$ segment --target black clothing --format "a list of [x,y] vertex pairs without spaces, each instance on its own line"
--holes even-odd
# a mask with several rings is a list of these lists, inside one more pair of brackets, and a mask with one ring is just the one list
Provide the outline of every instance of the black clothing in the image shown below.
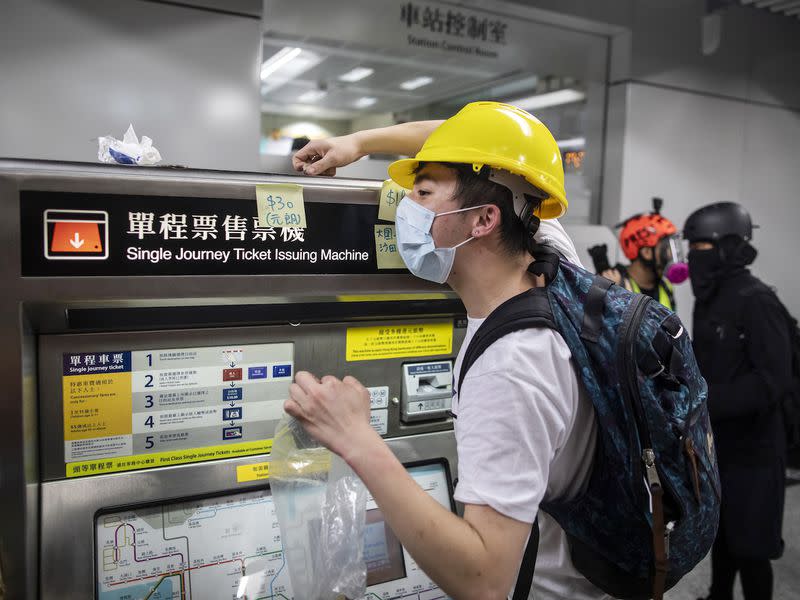
[[734,582],[737,571],[740,575],[743,593],[746,600],[768,600],[772,597],[773,585],[773,575],[771,561],[765,558],[759,559],[747,559],[734,557],[727,546],[724,534],[720,532],[712,548],[712,575],[711,594],[707,600],[734,600],[733,592]]
[[689,266],[690,280],[693,293],[696,299],[701,302],[707,302],[710,298],[714,296],[721,280],[720,276],[723,264],[717,248],[706,250],[690,250],[688,254],[687,259]]
[[713,248],[705,250],[690,249],[687,257],[693,294],[700,302],[707,302],[716,295],[717,290],[722,281],[730,279],[745,272],[745,267],[753,263],[757,255],[757,251],[745,240],[732,236],[728,236],[715,243]]
[[660,290],[659,286],[651,288],[645,288],[640,286],[639,288],[641,293],[652,298],[653,300],[658,301],[660,294]]
[[783,549],[781,534],[784,494],[784,477],[786,449],[780,401],[791,383],[791,359],[789,331],[784,313],[775,294],[740,265],[728,271],[725,278],[718,281],[714,295],[706,301],[697,299],[694,312],[694,349],[701,371],[709,384],[709,408],[715,440],[722,484],[722,500],[720,534],[724,536],[727,553],[737,558],[770,559],[779,557]]

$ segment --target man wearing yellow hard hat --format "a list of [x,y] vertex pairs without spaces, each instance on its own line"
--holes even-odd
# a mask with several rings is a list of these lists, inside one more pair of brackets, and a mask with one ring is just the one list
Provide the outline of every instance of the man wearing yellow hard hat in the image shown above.
[[[594,410],[574,370],[566,342],[552,329],[536,328],[513,332],[497,340],[473,363],[452,401],[459,463],[456,497],[465,506],[463,519],[447,511],[417,485],[369,423],[369,394],[354,377],[319,379],[307,372],[298,372],[285,407],[318,440],[343,457],[365,483],[393,529],[420,567],[453,598],[508,598],[515,589],[526,543],[541,502],[578,495],[590,477],[597,435]],[[409,123],[309,143],[292,158],[296,169],[310,175],[333,175],[336,169],[373,152],[413,155],[390,165],[389,176],[411,192],[398,205],[396,222],[399,251],[410,271],[421,278],[449,285],[461,297],[469,317],[468,330],[454,372],[459,373],[464,351],[486,317],[507,300],[546,282],[532,267],[535,240],[555,247],[568,261],[579,263],[573,244],[555,219],[567,210],[560,150],[548,129],[532,115],[511,105],[476,101],[447,120]],[[533,595],[537,598],[605,599],[605,595],[579,574],[572,564],[564,533],[552,518],[541,512]],[[528,589],[516,591],[515,598],[528,596]]]

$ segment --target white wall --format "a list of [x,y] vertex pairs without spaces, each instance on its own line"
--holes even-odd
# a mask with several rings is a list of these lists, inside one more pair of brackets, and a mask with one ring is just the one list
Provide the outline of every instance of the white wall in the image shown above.
[[[800,279],[785,268],[800,252],[800,240],[794,230],[800,223],[800,161],[795,149],[800,130],[800,79],[796,65],[800,57],[800,22],[749,7],[735,6],[722,13],[722,41],[717,51],[709,56],[702,55],[700,27],[702,3],[679,0],[668,5],[645,0],[634,5],[628,21],[631,30],[619,40],[609,95],[602,222],[610,225],[631,214],[649,209],[651,196],[665,198],[664,212],[680,227],[687,216],[701,205],[721,201],[740,202],[762,228],[755,231],[753,243],[761,252],[752,270],[777,289],[792,313],[800,316]],[[692,299],[688,283],[677,289],[679,312],[684,322],[691,323]]]
[[[260,53],[260,19],[246,14],[231,14],[137,0],[4,0],[0,12],[0,156],[97,162],[97,135],[121,137],[130,122],[138,134],[152,137],[166,164],[181,164],[196,168],[249,169],[258,168],[259,126],[258,68]],[[239,0],[230,7],[240,9],[247,4]]]
[[[800,279],[789,267],[800,257],[800,193],[800,159],[795,147],[800,136],[800,32],[799,21],[750,6],[732,5],[721,12],[722,33],[720,46],[710,56],[702,53],[702,23],[706,3],[696,0],[514,0],[548,19],[572,19],[575,27],[584,30],[610,25],[612,44],[606,124],[601,222],[611,226],[630,214],[649,210],[653,195],[665,198],[664,212],[680,227],[687,215],[704,204],[725,200],[742,203],[761,227],[755,231],[753,243],[761,252],[753,267],[754,273],[778,288],[781,297],[795,315],[800,316]],[[677,289],[681,318],[691,324],[692,299],[688,283]]]
[[797,62],[800,57],[800,24],[797,19],[748,6],[732,5],[721,12],[721,40],[718,48],[710,55],[703,55],[701,19],[704,13],[704,2],[693,0],[636,0],[630,25],[632,36],[629,72],[616,72],[612,83],[625,79],[742,99],[753,102],[766,102],[780,106],[800,108],[800,80],[797,75]]
[[[800,256],[800,238],[797,234],[800,218],[800,162],[795,149],[800,135],[800,113],[772,107],[710,97],[680,90],[668,90],[636,84],[626,86],[627,104],[619,207],[615,213],[604,215],[606,222],[647,209],[652,195],[665,198],[664,212],[680,226],[688,215],[701,205],[721,201],[734,201],[743,205],[761,227],[754,232],[753,244],[760,252],[753,269],[754,273],[778,288],[781,296],[794,314],[800,315],[800,278],[787,267]],[[682,318],[691,321],[691,295],[687,284],[678,288],[678,301]]]
[[796,149],[800,135],[800,112],[782,111],[749,105],[745,119],[740,201],[751,213],[755,223],[761,226],[754,234],[754,244],[761,253],[754,266],[754,273],[776,287],[781,297],[796,317],[800,317],[800,276],[796,267],[800,259],[800,162]]

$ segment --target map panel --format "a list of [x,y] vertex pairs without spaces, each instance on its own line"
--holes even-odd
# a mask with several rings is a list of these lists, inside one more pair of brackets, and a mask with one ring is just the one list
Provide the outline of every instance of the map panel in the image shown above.
[[[102,514],[96,518],[96,587],[98,600],[294,600],[273,502],[267,489]],[[401,598],[411,600],[436,600],[447,598],[416,564],[391,531],[373,500],[368,498],[365,533],[365,561],[368,567],[366,599],[377,600]],[[448,509],[452,506],[444,465],[436,463],[413,467],[408,470],[422,487]]]

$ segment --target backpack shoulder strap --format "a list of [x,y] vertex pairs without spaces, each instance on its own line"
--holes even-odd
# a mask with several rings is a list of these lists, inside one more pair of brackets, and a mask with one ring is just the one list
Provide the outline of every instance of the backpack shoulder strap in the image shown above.
[[532,288],[508,300],[495,309],[480,326],[470,342],[464,355],[459,374],[457,391],[461,390],[462,383],[469,369],[488,347],[503,336],[516,331],[536,327],[557,328],[554,322],[546,288]]
[[530,536],[524,552],[523,558],[516,582],[512,600],[527,600],[529,596],[532,585],[535,570],[535,566],[538,553],[538,547],[540,536],[538,514],[532,526],[532,528]]
[[581,338],[586,341],[597,342],[600,335],[603,323],[603,315],[605,304],[606,295],[610,287],[614,285],[612,281],[599,275],[595,275],[586,296],[584,303],[584,312],[581,330]]
[[[508,300],[495,309],[480,326],[467,347],[460,369],[457,392],[460,392],[464,378],[469,369],[490,345],[502,337],[515,331],[536,327],[545,327],[557,330],[553,317],[546,288],[533,288]],[[527,600],[532,583],[538,550],[539,536],[538,518],[533,523],[532,530],[525,551],[515,587],[513,600]]]

